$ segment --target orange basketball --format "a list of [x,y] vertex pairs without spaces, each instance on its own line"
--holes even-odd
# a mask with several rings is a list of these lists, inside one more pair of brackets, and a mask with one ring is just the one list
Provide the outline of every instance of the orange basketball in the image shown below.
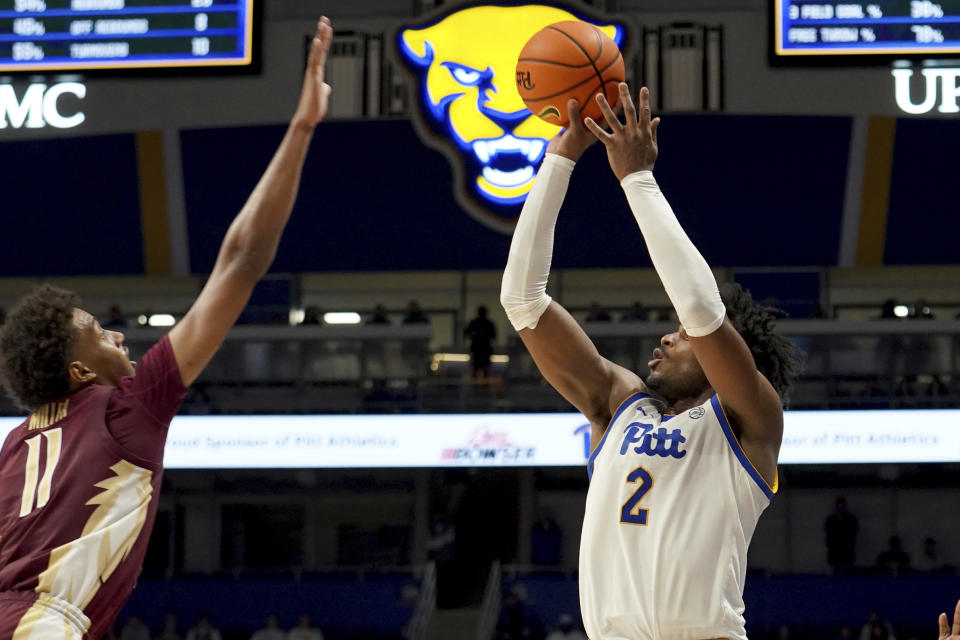
[[520,53],[516,73],[517,88],[522,99],[531,112],[549,123],[564,126],[568,125],[567,102],[571,97],[580,104],[582,117],[590,117],[602,124],[604,118],[593,96],[603,93],[614,110],[619,102],[618,83],[625,81],[624,63],[616,42],[590,23],[578,21],[565,21],[550,25],[539,31],[529,40]]

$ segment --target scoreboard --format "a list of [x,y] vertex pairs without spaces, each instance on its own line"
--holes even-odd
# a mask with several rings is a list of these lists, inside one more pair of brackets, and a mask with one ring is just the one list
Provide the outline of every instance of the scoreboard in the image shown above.
[[876,0],[865,2],[823,2],[803,0],[774,0],[774,52],[776,56],[837,55],[913,55],[943,56],[960,55],[960,0]]
[[132,68],[203,67],[250,67],[253,62],[253,0],[0,0],[0,72],[28,71],[80,71]]

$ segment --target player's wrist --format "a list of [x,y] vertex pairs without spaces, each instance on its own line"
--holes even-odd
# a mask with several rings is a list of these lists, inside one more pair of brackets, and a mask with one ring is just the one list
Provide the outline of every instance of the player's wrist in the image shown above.
[[652,168],[648,169],[627,170],[629,171],[619,179],[621,187],[625,189],[629,184],[636,183],[651,185],[655,185],[657,184],[653,174]]
[[569,173],[574,169],[576,163],[575,159],[556,151],[550,151],[545,154],[542,167],[556,167]]

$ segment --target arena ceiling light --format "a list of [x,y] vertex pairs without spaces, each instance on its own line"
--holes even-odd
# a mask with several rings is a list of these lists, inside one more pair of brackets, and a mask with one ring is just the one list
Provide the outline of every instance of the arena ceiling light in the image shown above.
[[355,325],[361,323],[361,317],[359,313],[355,312],[328,312],[323,315],[324,323],[332,325]]
[[142,326],[161,327],[167,327],[175,325],[176,320],[174,316],[170,314],[152,314],[150,315],[142,314],[138,316],[137,321],[138,325]]
[[149,317],[148,322],[149,326],[154,327],[169,327],[174,325],[176,321],[174,316],[170,314],[153,314]]

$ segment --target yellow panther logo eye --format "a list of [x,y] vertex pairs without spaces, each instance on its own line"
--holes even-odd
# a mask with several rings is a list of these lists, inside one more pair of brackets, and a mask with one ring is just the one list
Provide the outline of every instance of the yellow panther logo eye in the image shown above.
[[[458,201],[483,223],[509,233],[531,186],[548,142],[560,131],[560,127],[546,122],[525,107],[516,89],[516,66],[520,51],[532,35],[548,25],[562,21],[583,19],[572,10],[537,4],[504,6],[480,4],[428,18],[421,24],[399,29],[396,36],[397,54],[413,74],[418,100],[417,125],[425,140],[448,153],[453,148],[458,161],[455,166],[461,184],[457,185]],[[591,21],[621,45],[626,29],[621,25]]]

